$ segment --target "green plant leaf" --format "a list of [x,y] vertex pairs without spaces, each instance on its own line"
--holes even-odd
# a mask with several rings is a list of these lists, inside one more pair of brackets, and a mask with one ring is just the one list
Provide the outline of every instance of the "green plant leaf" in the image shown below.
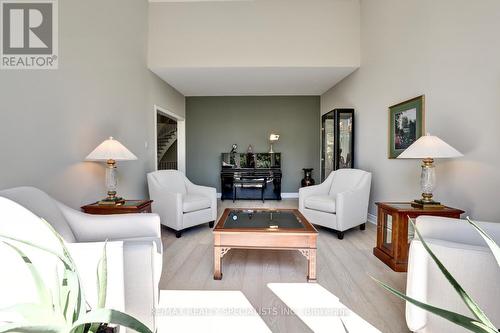
[[30,272],[37,291],[38,297],[41,303],[48,307],[49,309],[53,307],[51,296],[45,285],[45,283],[40,274],[38,270],[33,263],[29,257],[20,249],[9,241],[3,241],[3,243],[8,246],[16,252],[21,258],[25,263]]
[[97,308],[103,308],[105,307],[107,291],[107,249],[106,251],[107,243],[107,239],[103,248],[102,258],[99,261],[97,271],[97,283],[98,297],[98,301]]
[[80,317],[78,321],[74,323],[71,333],[75,332],[75,329],[82,326],[86,324],[100,323],[104,323],[120,325],[134,330],[140,333],[153,333],[150,329],[138,320],[127,314],[116,310],[106,309],[96,309],[87,313]]
[[498,265],[500,266],[500,248],[492,238],[478,225],[474,222],[468,217],[467,218],[468,222],[476,229],[487,244],[492,252],[496,260]]
[[72,268],[72,263],[68,261],[65,257],[56,252],[52,250],[36,244],[26,241],[8,236],[0,234],[0,239],[2,239],[8,241],[12,241],[27,245],[38,249],[51,254],[55,256],[60,260],[62,261],[64,265],[69,267]]
[[467,329],[473,332],[480,333],[499,333],[493,326],[493,328],[481,322],[463,315],[453,312],[432,306],[425,303],[421,302],[402,293],[386,284],[372,277],[372,278],[385,289],[402,299],[407,301],[427,311],[443,318]]
[[70,290],[76,290],[76,305],[74,308],[72,322],[75,322],[79,317],[85,313],[85,300],[82,292],[78,270],[70,253],[66,246],[64,241],[58,232],[54,229],[52,225],[45,220],[46,219],[41,218],[41,220],[52,232],[55,236],[59,242],[62,250],[63,251],[63,255],[67,262],[69,262],[71,270],[68,275],[72,280],[76,281],[76,287]]
[[430,256],[443,274],[464,302],[465,304],[479,321],[480,321],[490,328],[496,328],[493,324],[482,310],[474,300],[470,297],[456,280],[441,262],[435,255],[424,240],[414,222],[411,218],[408,218],[417,235],[425,249]]
[[[107,254],[106,250],[107,244],[107,240],[106,240],[103,248],[103,252],[101,257],[98,263],[97,270],[97,298],[98,296],[97,308],[103,308],[105,307],[107,291]],[[92,324],[90,331],[93,332],[97,332],[99,324]]]

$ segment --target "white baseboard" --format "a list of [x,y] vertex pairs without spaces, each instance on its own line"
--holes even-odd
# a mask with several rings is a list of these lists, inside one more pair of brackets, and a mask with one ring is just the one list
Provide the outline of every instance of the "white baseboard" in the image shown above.
[[[286,193],[282,193],[282,198],[285,199],[297,198],[299,197],[298,192],[284,192]],[[217,193],[217,198],[221,199],[221,193]]]
[[377,219],[376,215],[368,213],[368,217],[367,220],[368,222],[376,225],[377,223]]

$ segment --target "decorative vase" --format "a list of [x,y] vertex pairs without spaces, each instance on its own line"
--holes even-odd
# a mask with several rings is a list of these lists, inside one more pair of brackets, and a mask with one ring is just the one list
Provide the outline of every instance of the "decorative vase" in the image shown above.
[[304,187],[310,186],[315,184],[315,182],[313,178],[312,179],[312,174],[313,168],[303,168],[304,173],[304,177],[301,182],[301,186]]

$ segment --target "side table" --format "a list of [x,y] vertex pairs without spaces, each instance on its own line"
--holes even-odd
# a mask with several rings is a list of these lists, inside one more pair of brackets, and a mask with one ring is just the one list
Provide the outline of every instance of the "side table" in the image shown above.
[[82,211],[89,214],[102,215],[118,214],[137,213],[151,213],[151,208],[152,200],[126,200],[124,204],[108,205],[99,205],[98,202],[86,205],[81,207]]
[[376,202],[378,208],[377,219],[377,242],[376,246],[373,250],[373,254],[396,272],[406,272],[408,259],[409,244],[413,236],[414,230],[409,225],[408,216],[413,219],[421,215],[439,216],[453,218],[459,218],[464,211],[459,209],[449,207],[435,208],[415,208],[408,202]]

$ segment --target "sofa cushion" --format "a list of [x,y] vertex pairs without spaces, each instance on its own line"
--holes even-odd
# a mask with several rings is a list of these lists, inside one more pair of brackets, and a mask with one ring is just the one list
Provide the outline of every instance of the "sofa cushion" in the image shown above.
[[207,197],[202,195],[194,194],[186,194],[183,198],[183,212],[185,213],[192,212],[204,209],[210,208],[211,204],[211,200]]
[[335,213],[336,211],[335,198],[334,196],[326,195],[314,195],[306,198],[304,203],[306,208],[320,211],[330,213]]
[[76,240],[74,235],[67,221],[53,198],[44,192],[34,187],[18,187],[0,191],[0,196],[11,200],[19,204],[38,216],[46,220],[63,238],[67,242],[75,242]]

